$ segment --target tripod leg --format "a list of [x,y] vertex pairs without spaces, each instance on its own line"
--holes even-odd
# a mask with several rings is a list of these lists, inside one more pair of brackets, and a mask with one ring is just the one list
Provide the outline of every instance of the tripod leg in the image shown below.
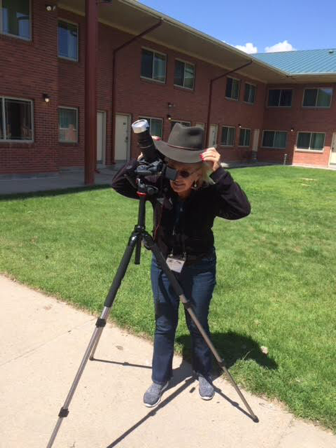
[[128,267],[134,248],[137,243],[138,237],[139,239],[141,234],[133,233],[130,239],[108,294],[105,302],[103,311],[100,318],[97,318],[96,327],[89,343],[69,392],[63,405],[58,415],[58,420],[48,443],[47,448],[51,448],[57,435],[59,429],[64,418],[68,416],[69,412],[68,408],[75,392],[90,355],[92,360],[101,335],[118,290]]
[[199,321],[192,308],[191,304],[184,295],[183,291],[176,278],[168,266],[165,259],[161,253],[158,247],[150,235],[145,231],[144,238],[147,246],[154,254],[158,263],[168,278],[175,292],[186,309],[205,341],[211,351],[222,369],[225,372],[233,386],[245,405],[254,421],[259,422],[258,417],[254,413],[241,392],[230,373],[227,369],[225,365],[224,359],[222,359]]

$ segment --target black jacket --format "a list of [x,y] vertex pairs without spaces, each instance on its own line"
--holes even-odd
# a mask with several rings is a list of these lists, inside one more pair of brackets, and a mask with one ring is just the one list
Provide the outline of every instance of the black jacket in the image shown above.
[[[184,201],[180,200],[177,194],[171,189],[169,180],[162,177],[149,177],[148,182],[158,187],[161,193],[157,199],[149,198],[153,206],[154,212],[154,223],[153,236],[165,258],[169,253],[180,254],[186,253],[188,265],[209,253],[212,249],[214,244],[214,238],[212,230],[214,220],[216,216],[230,220],[236,220],[248,216],[251,210],[250,204],[245,194],[229,173],[222,168],[218,168],[210,177],[215,183],[211,185],[205,185],[197,190],[193,190],[189,197]],[[112,188],[122,195],[138,200],[136,190],[124,176],[126,172],[131,177],[135,177],[134,171],[138,165],[138,161],[134,159],[127,163],[115,176],[112,183]]]

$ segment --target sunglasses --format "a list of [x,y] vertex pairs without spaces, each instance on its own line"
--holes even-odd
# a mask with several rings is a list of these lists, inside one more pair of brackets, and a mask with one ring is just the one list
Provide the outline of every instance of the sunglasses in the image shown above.
[[[185,179],[189,177],[193,174],[197,172],[200,168],[197,168],[197,169],[191,172],[190,172],[186,170],[175,170],[179,176],[180,176]],[[174,169],[176,169],[170,166],[168,167]]]

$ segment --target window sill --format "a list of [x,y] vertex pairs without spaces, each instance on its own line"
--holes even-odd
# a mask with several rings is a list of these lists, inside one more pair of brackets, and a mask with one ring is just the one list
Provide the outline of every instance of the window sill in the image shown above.
[[282,148],[272,147],[268,147],[263,146],[259,147],[262,149],[271,150],[284,151],[288,148]]
[[58,59],[62,61],[62,62],[66,62],[72,64],[79,64],[79,60],[77,58],[77,60],[69,58],[68,58],[58,55]]
[[295,148],[295,152],[311,153],[318,154],[322,154],[324,153],[324,149],[322,150],[313,150],[299,149]]
[[25,148],[35,148],[35,142],[31,142],[9,141],[0,141],[0,148],[7,148],[5,149],[12,148],[16,148],[20,149]]
[[254,106],[255,104],[255,102],[251,103],[252,102],[243,101],[243,104],[245,104],[249,106]]
[[186,87],[174,84],[173,86],[175,86],[173,87],[179,90],[182,90],[186,92],[193,93],[195,92],[195,89],[191,89]]
[[17,42],[24,42],[24,43],[32,45],[33,43],[33,41],[31,37],[30,39],[14,35],[10,34],[2,33],[0,31],[0,37],[3,38],[11,40],[14,39],[16,43]]
[[69,142],[59,141],[58,143],[63,146],[74,147],[74,146],[78,146],[79,144],[79,142]]
[[149,83],[153,83],[153,84],[165,86],[166,85],[166,81],[161,81],[153,79],[140,76],[141,81],[147,82]]
[[226,100],[238,102],[239,101],[238,97],[237,99],[228,97],[225,96],[225,98]]
[[302,106],[302,109],[307,110],[327,110],[331,109],[331,106]]

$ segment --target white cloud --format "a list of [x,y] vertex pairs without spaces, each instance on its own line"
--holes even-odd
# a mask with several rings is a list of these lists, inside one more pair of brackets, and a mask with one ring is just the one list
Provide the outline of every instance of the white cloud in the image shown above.
[[258,51],[257,47],[254,46],[253,43],[247,43],[243,46],[241,45],[237,45],[234,47],[246,53],[251,54],[257,53]]
[[295,51],[297,50],[286,40],[282,41],[284,42],[280,42],[270,47],[266,47],[265,49],[266,53],[273,52]]

